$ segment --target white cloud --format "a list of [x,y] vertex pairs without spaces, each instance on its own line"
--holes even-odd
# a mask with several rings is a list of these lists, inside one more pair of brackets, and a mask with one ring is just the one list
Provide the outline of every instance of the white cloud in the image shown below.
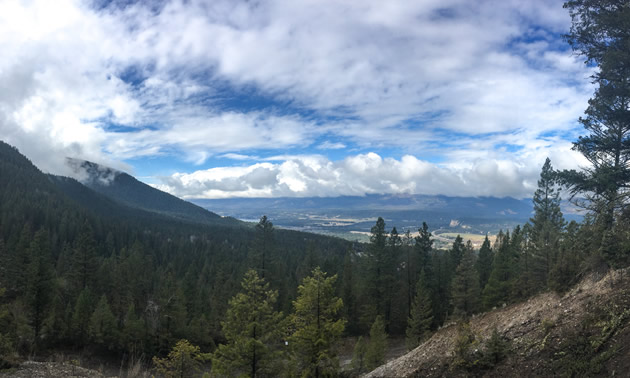
[[[570,18],[558,2],[552,0],[483,2],[465,0],[381,1],[342,2],[337,0],[252,2],[228,0],[170,0],[162,6],[146,6],[143,2],[96,11],[87,0],[0,1],[0,132],[4,140],[17,146],[42,169],[60,173],[65,156],[81,157],[129,171],[122,160],[167,154],[196,165],[218,155],[237,160],[260,151],[302,147],[326,152],[356,145],[364,150],[394,149],[410,155],[398,161],[364,154],[333,162],[322,157],[309,160],[288,158],[271,166],[260,166],[251,179],[243,180],[245,173],[219,181],[248,195],[290,195],[432,190],[432,186],[469,193],[484,191],[461,186],[475,185],[475,172],[489,180],[491,175],[507,183],[495,192],[521,194],[528,188],[522,176],[540,168],[523,157],[543,148],[556,151],[569,146],[565,139],[544,137],[551,132],[571,133],[592,89],[588,81],[589,72],[557,37],[569,27]],[[246,96],[250,91],[273,102],[292,104],[289,108],[225,106],[225,96]],[[216,196],[241,192],[205,187],[206,179],[187,186]],[[407,176],[409,183],[386,178],[372,184],[375,174],[388,176],[389,167]],[[430,156],[440,156],[445,162],[438,167],[424,161]],[[499,151],[505,142],[521,147],[517,152]],[[260,172],[274,171],[273,180]],[[267,186],[259,184],[265,180],[275,181]],[[516,176],[505,173],[511,168]]]
[[346,148],[346,144],[339,142],[332,142],[328,140],[324,142],[317,146],[317,149],[327,150],[342,149]]
[[244,167],[221,167],[187,173],[176,173],[171,176],[158,178],[162,182],[155,187],[184,198],[274,197],[284,196],[295,197],[378,194],[395,193],[428,194],[440,194],[456,196],[513,196],[521,198],[528,197],[535,191],[541,167],[546,157],[551,156],[553,166],[558,169],[576,168],[583,160],[578,153],[545,148],[541,148],[522,155],[519,159],[508,159],[473,158],[464,163],[434,164],[407,154],[400,159],[384,158],[375,153],[359,154],[337,161],[331,161],[324,156],[316,155],[290,157],[277,163],[259,163]]

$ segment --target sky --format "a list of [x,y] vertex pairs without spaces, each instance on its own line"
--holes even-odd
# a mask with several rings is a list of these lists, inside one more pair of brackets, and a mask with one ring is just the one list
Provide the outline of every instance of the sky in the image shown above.
[[582,156],[570,149],[583,130],[577,120],[582,115],[593,92],[591,71],[561,38],[570,28],[570,18],[561,1],[533,0],[282,0],[143,1],[1,0],[0,13],[0,139],[15,146],[45,172],[72,175],[64,163],[66,157],[86,159],[130,173],[146,183],[183,198],[292,197],[386,194],[441,194],[455,196],[531,197],[546,156],[556,168],[571,169],[587,165]]

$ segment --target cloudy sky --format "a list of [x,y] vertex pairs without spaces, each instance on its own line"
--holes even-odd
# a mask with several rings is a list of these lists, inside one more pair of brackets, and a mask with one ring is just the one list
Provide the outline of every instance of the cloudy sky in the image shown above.
[[231,0],[145,1],[1,0],[0,13],[0,139],[16,146],[44,171],[67,175],[63,162],[66,156],[91,160],[129,172],[146,182],[184,198],[363,195],[369,193],[408,193],[531,197],[544,159],[549,155],[555,168],[573,168],[585,163],[570,147],[582,130],[577,123],[593,90],[588,78],[591,73],[561,39],[571,23],[561,1],[533,0],[290,0],[245,1]]

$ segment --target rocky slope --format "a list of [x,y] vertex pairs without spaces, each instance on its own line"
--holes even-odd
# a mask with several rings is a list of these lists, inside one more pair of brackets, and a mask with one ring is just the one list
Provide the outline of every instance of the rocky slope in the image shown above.
[[[452,323],[442,328],[429,339],[411,352],[378,368],[365,377],[397,377],[480,376],[495,377],[518,376],[524,377],[557,376],[626,376],[630,370],[630,270],[619,270],[603,275],[592,274],[566,294],[545,293],[534,297],[526,302],[508,306],[477,316],[470,320],[470,332],[465,333],[465,327]],[[489,342],[495,328],[502,343]]]

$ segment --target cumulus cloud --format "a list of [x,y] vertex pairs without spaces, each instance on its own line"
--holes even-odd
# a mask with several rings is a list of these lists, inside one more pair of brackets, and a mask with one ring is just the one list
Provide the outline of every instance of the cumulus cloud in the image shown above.
[[[192,196],[194,187],[205,196],[236,194],[264,196],[309,193],[324,195],[433,190],[429,182],[447,190],[476,183],[476,176],[507,182],[494,192],[521,195],[527,187],[524,176],[538,170],[537,159],[526,160],[542,148],[555,151],[569,146],[566,139],[548,137],[549,133],[571,134],[592,90],[587,78],[590,73],[559,38],[571,22],[565,10],[554,0],[482,2],[465,0],[383,1],[340,2],[336,0],[255,2],[227,0],[169,0],[157,4],[112,2],[103,8],[93,7],[94,2],[77,0],[0,1],[0,132],[4,140],[17,146],[43,170],[65,174],[65,156],[87,159],[125,170],[133,169],[125,160],[165,155],[192,164],[191,170],[217,156],[236,160],[284,152],[278,150],[302,148],[320,153],[341,152],[348,146],[381,154],[359,154],[334,162],[325,157],[290,158],[243,168],[218,168],[208,177],[198,172],[173,177],[172,192]],[[409,176],[408,182],[384,178],[371,183],[377,173],[388,177],[388,168]],[[381,149],[400,151],[401,159],[389,159]],[[482,193],[481,189],[462,188],[462,193]],[[444,161],[438,166],[427,162],[430,157]],[[518,147],[513,150],[501,150],[506,143]],[[506,174],[513,167],[515,177]]]
[[[401,159],[385,158],[373,152],[350,156],[338,161],[332,161],[321,155],[294,156],[275,163],[265,162],[243,167],[219,167],[187,173],[177,173],[167,177],[162,177],[156,187],[175,195],[185,198],[275,197],[289,197],[334,196],[338,195],[361,196],[368,194],[408,193],[413,194],[440,194],[456,196],[513,196],[521,198],[530,197],[536,188],[542,164],[547,156],[551,156],[553,165],[558,169],[575,168],[577,163],[584,163],[580,155],[574,152],[567,153],[563,151],[544,149],[537,151],[536,156],[525,155],[518,159],[503,160],[479,159],[470,160],[464,164],[448,164],[440,165],[421,160],[411,155],[404,155]],[[530,164],[533,159],[538,165]]]

